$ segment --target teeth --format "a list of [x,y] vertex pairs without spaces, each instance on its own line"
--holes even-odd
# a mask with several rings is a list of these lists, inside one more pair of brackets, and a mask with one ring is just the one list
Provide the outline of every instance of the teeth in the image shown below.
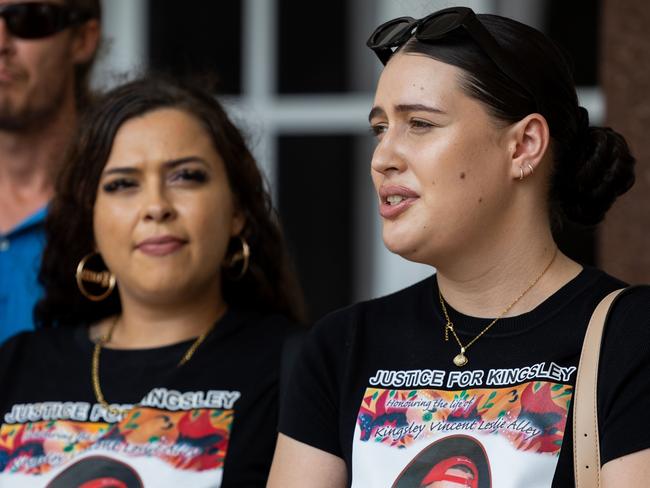
[[392,195],[387,197],[387,203],[390,205],[396,205],[400,203],[406,199],[402,196],[398,195]]

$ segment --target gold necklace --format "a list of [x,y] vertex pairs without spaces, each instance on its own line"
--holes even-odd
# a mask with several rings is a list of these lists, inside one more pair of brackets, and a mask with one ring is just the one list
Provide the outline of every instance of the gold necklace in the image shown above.
[[[102,346],[109,342],[111,338],[118,320],[117,316],[113,321],[107,333],[103,336],[95,343],[93,352],[91,368],[93,388],[97,402],[108,412],[113,415],[122,415],[131,409],[124,409],[110,406],[103,395],[100,384],[99,371],[99,360]],[[177,368],[187,363],[191,358],[197,349],[216,325],[216,320],[212,325],[195,340],[181,358],[177,366]]]
[[463,367],[468,363],[468,359],[465,354],[468,348],[476,342],[481,337],[515,305],[519,300],[525,296],[544,275],[552,265],[558,253],[558,249],[556,247],[553,256],[542,272],[535,278],[521,294],[512,302],[474,338],[465,345],[462,344],[455,330],[454,325],[450,318],[446,306],[439,288],[438,293],[441,306],[446,321],[445,328],[445,341],[449,341],[449,332],[451,332],[460,348],[460,353],[453,358],[453,363],[458,367]]

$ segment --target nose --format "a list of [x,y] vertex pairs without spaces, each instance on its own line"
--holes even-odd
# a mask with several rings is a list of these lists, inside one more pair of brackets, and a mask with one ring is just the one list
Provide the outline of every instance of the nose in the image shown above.
[[144,202],[142,215],[143,220],[158,223],[160,223],[172,220],[176,217],[177,213],[172,201],[169,198],[164,189],[157,187],[151,187],[146,193],[146,201]]
[[388,129],[382,136],[374,151],[371,163],[371,171],[387,175],[391,173],[400,173],[406,169],[406,160],[402,150],[402,145],[399,139],[399,135]]

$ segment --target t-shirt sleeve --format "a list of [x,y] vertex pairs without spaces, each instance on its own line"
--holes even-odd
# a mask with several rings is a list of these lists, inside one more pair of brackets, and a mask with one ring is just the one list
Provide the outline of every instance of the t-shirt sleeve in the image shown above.
[[280,432],[294,439],[343,458],[339,434],[339,418],[340,376],[345,356],[342,329],[335,316],[330,316],[319,323],[304,337],[292,369],[281,409],[279,427]]
[[647,417],[650,412],[650,286],[631,290],[619,299],[611,313],[604,336],[599,369],[598,401],[601,459],[602,464],[619,457],[645,449],[650,448],[650,431],[647,427]]
[[33,333],[29,331],[25,331],[11,337],[0,345],[0,413],[6,406],[4,404],[6,396],[6,391],[10,386],[12,379],[17,373],[15,369],[20,363],[21,356],[23,352],[25,344]]
[[34,333],[30,331],[24,331],[9,338],[4,342],[0,344],[0,378],[6,378],[10,373],[13,365],[18,359],[25,344]]

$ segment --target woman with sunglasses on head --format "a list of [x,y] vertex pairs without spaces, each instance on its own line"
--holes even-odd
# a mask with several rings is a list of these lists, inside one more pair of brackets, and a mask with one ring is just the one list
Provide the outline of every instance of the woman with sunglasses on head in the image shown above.
[[131,82],[106,93],[87,114],[58,182],[47,221],[47,242],[40,275],[46,294],[35,311],[40,330],[16,336],[0,349],[0,486],[135,486],[206,487],[265,486],[276,436],[279,374],[283,342],[303,313],[300,295],[263,179],[241,135],[210,92],[194,86],[153,78]]
[[[472,437],[484,450],[489,471],[475,482],[481,487],[559,487],[574,486],[572,400],[578,362],[587,325],[597,303],[624,283],[598,270],[582,266],[558,251],[551,229],[566,219],[589,225],[599,222],[615,199],[633,185],[633,159],[623,138],[611,129],[590,126],[586,109],[579,107],[568,61],[548,37],[525,25],[496,15],[476,15],[468,8],[450,8],[421,19],[400,18],[378,27],[367,43],[386,65],[379,80],[369,122],[378,139],[370,169],[378,196],[385,246],[407,259],[436,267],[433,277],[387,297],[361,303],[326,317],[311,331],[290,380],[269,487],[394,487],[406,472],[414,479],[425,479],[432,466],[420,454],[428,446],[459,435]],[[650,372],[650,292],[639,288],[626,291],[611,310],[600,359],[598,402],[603,487],[643,485],[650,465],[650,431],[638,424],[650,407],[650,396],[645,393]],[[445,444],[440,457],[449,458],[460,454]],[[467,486],[457,475],[444,486]]]

